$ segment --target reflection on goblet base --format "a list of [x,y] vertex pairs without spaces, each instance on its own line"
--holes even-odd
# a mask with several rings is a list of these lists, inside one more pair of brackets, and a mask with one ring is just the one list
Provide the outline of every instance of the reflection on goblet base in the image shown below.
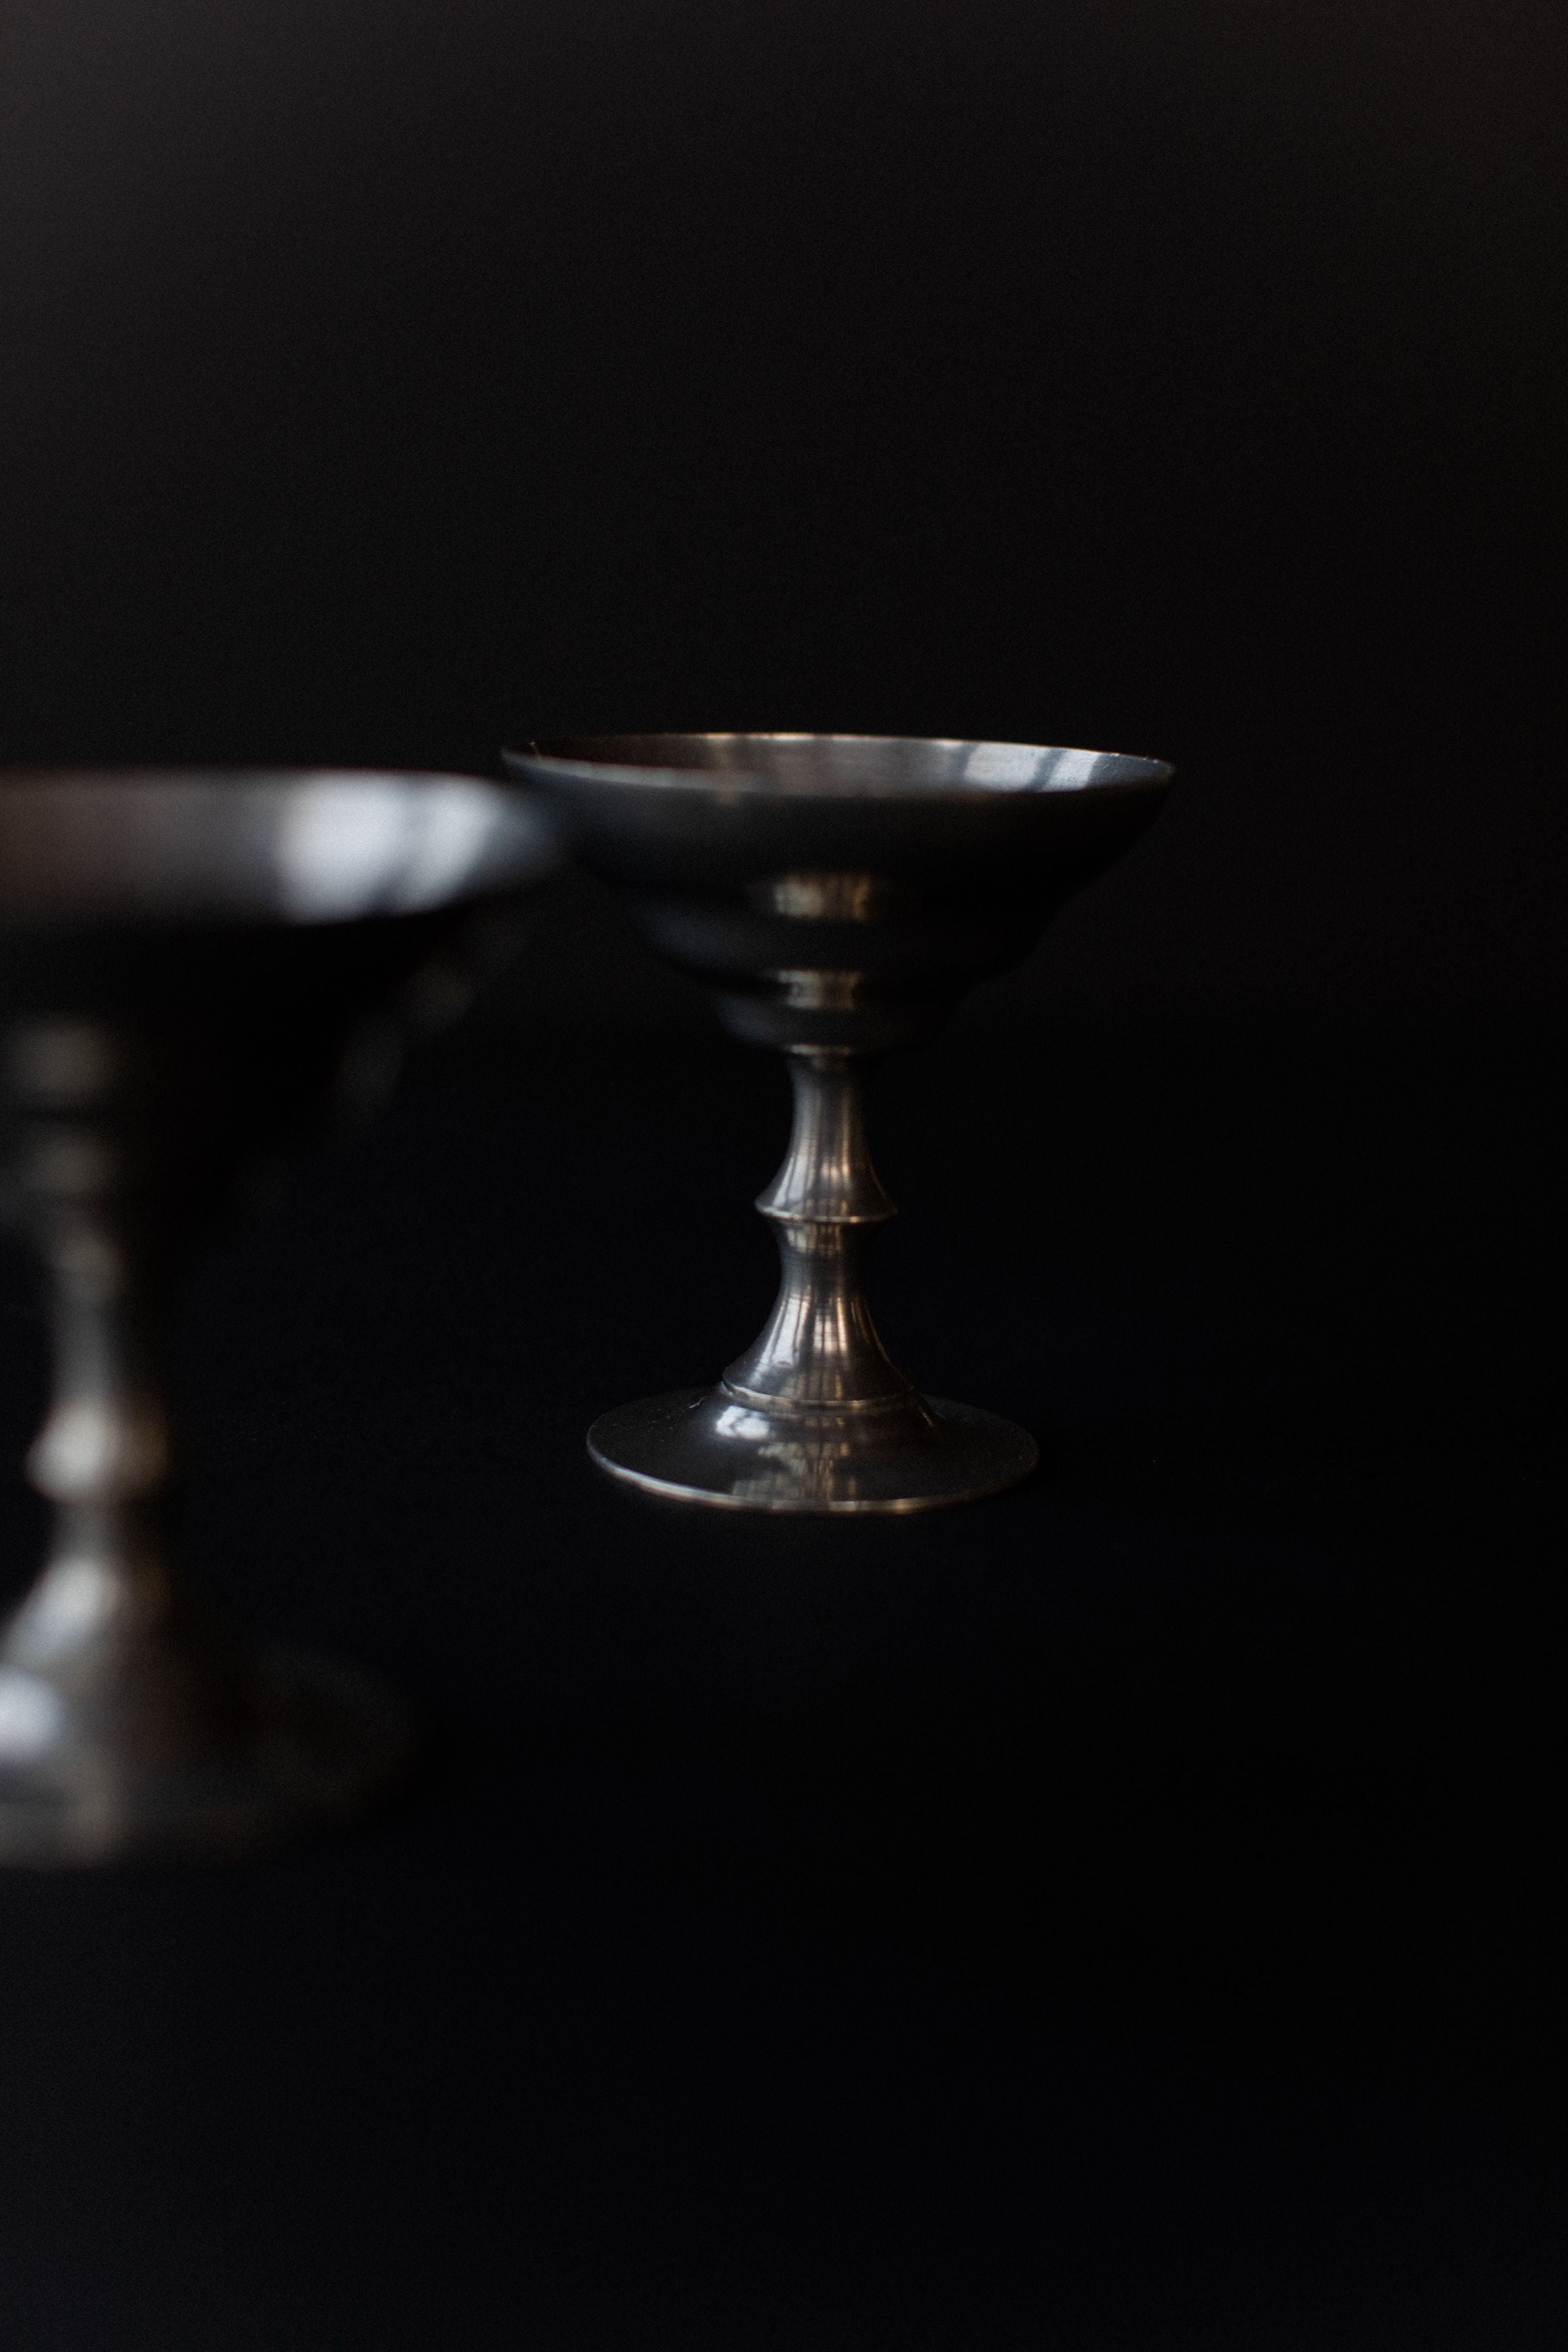
[[908,1395],[885,1403],[841,1408],[783,1405],[743,1396],[722,1382],[717,1389],[679,1391],[618,1408],[598,1418],[588,1433],[588,1451],[606,1473],[647,1492],[724,1507],[793,1513],[906,1513],[980,1498],[1025,1478],[1037,1464],[1037,1447],[1028,1433],[1001,1417],[945,1400]]
[[91,1706],[78,1706],[58,1681],[0,1664],[0,1864],[44,1869],[132,1860],[240,1853],[315,1825],[333,1826],[361,1814],[401,1780],[415,1749],[410,1718],[399,1701],[359,1670],[306,1654],[269,1647],[237,1678],[224,1719],[192,1727],[190,1738],[137,1744],[123,1738],[124,1726],[97,1720]]

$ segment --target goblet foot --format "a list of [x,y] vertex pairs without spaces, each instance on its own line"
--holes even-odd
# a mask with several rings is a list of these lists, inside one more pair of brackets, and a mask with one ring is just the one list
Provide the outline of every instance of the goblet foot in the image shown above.
[[364,1811],[405,1775],[415,1746],[412,1720],[396,1696],[356,1669],[310,1654],[270,1646],[250,1663],[232,1719],[189,1744],[140,1755],[82,1716],[57,1684],[15,1666],[0,1666],[0,1864],[48,1869],[108,1864],[134,1859],[233,1855],[319,1825],[338,1824]]
[[610,1475],[651,1493],[724,1507],[785,1513],[901,1514],[977,1499],[1024,1479],[1037,1464],[1037,1446],[1026,1432],[996,1415],[945,1400],[908,1395],[889,1402],[842,1409],[764,1403],[721,1384],[713,1390],[684,1390],[628,1404],[601,1416],[588,1431],[588,1451]]

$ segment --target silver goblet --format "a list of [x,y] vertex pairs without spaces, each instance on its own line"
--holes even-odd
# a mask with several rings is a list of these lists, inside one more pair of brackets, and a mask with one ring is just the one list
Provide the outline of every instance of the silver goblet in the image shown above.
[[1127,848],[1157,813],[1173,771],[1163,761],[1107,753],[984,742],[800,735],[649,735],[555,740],[504,755],[509,773],[541,799],[571,852],[623,893],[645,938],[670,961],[712,986],[725,1026],[740,1038],[784,1049],[795,1086],[795,1128],[784,1167],[756,1205],[776,1229],[784,1269],[777,1302],[763,1333],[711,1389],[661,1396],[605,1413],[589,1431],[589,1452],[610,1475],[652,1492],[704,1503],[774,1511],[903,1512],[982,1496],[1025,1476],[1037,1459],[1034,1440],[1011,1423],[972,1407],[919,1394],[882,1349],[865,1298],[861,1267],[868,1239],[895,1212],[871,1165],[865,1129],[866,1075],[877,1056],[930,1037],[966,987],[1024,954],[1057,905]]
[[247,1656],[209,1623],[181,1586],[164,1523],[172,1453],[162,1362],[172,1278],[187,1243],[221,1207],[237,1172],[279,1145],[352,1076],[360,1092],[386,1073],[390,1003],[413,1025],[462,987],[472,926],[553,862],[548,832],[513,793],[464,779],[350,773],[16,773],[0,779],[0,1078],[6,1204],[41,1256],[49,1282],[55,1344],[54,1401],[27,1461],[31,1481],[55,1506],[47,1565],[0,1634],[0,1862],[44,1865],[106,1861],[135,1853],[243,1848],[307,1819],[351,1814],[402,1765],[408,1734],[402,1706],[358,1672],[292,1653]]

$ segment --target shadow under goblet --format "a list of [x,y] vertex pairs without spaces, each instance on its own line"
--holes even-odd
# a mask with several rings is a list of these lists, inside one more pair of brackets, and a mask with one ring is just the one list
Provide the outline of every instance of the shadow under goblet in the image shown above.
[[1026,1476],[1037,1458],[1033,1439],[996,1415],[919,1393],[884,1352],[864,1297],[862,1265],[867,1242],[895,1210],[873,1171],[865,1134],[865,1079],[878,1056],[931,1037],[966,987],[1021,957],[1058,904],[1125,850],[1156,814],[1173,772],[1164,762],[1114,754],[996,743],[805,735],[653,735],[555,740],[504,755],[509,773],[541,797],[570,851],[623,893],[645,938],[672,962],[709,982],[732,1034],[786,1052],[795,1087],[795,1126],[786,1160],[757,1207],[777,1230],[784,1276],[767,1328],[711,1390],[679,1391],[607,1412],[589,1431],[589,1452],[609,1474],[651,1492],[709,1504],[775,1511],[902,1512],[976,1498]]
[[465,779],[364,773],[16,773],[0,780],[0,1071],[6,1206],[44,1261],[56,1343],[53,1406],[27,1460],[30,1480],[55,1506],[47,1565],[0,1635],[0,1862],[44,1866],[113,1861],[134,1853],[240,1850],[310,1821],[350,1816],[401,1769],[410,1739],[402,1706],[355,1670],[286,1652],[245,1655],[188,1599],[176,1574],[164,1527],[171,1448],[162,1366],[171,1286],[188,1243],[221,1211],[236,1175],[298,1130],[356,1067],[344,1051],[356,1039],[385,1072],[388,1030],[366,1026],[403,992],[409,1026],[464,985],[464,930],[553,862],[547,832],[512,793]]

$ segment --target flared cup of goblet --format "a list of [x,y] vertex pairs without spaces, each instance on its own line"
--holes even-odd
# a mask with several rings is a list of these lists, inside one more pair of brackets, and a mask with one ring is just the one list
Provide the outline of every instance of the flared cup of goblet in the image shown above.
[[734,1507],[803,1512],[906,1512],[981,1496],[1026,1476],[1037,1457],[1033,1439],[996,1415],[919,1393],[881,1347],[864,1295],[861,1266],[868,1239],[895,1211],[872,1169],[865,1135],[865,1076],[878,1056],[931,1037],[966,987],[1022,956],[1059,903],[1122,854],[1157,814],[1173,772],[1164,761],[1110,753],[988,742],[809,735],[649,735],[551,740],[504,755],[509,773],[541,801],[572,855],[618,889],[650,944],[714,990],[721,1020],[735,1035],[786,1053],[795,1092],[795,1129],[783,1169],[756,1205],[776,1229],[784,1268],[778,1299],[764,1332],[712,1388],[654,1398],[605,1413],[588,1433],[591,1454],[611,1475],[656,1494]]
[[409,1022],[460,993],[473,931],[554,862],[549,832],[512,792],[460,778],[356,773],[126,772],[0,774],[0,1105],[5,1204],[47,1269],[55,1342],[54,1399],[27,1469],[55,1511],[47,1566],[0,1634],[0,1864],[70,1864],[150,1852],[237,1850],[310,1820],[350,1815],[399,1770],[408,1742],[402,1706],[354,1670],[293,1654],[245,1655],[184,1595],[164,1525],[172,1447],[162,1366],[169,1294],[187,1244],[220,1212],[236,1174],[301,1126],[355,1064],[344,1049],[388,1035],[388,1008],[400,1004]]

